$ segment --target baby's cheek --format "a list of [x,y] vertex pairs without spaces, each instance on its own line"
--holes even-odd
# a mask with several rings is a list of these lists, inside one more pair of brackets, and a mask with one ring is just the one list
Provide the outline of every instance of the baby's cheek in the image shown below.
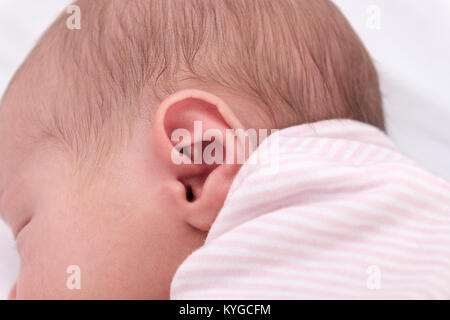
[[52,292],[56,292],[59,283],[63,283],[64,278],[64,273],[59,270],[63,267],[58,263],[60,254],[48,241],[52,236],[47,233],[45,236],[38,236],[42,234],[42,230],[37,224],[33,224],[22,237],[18,246],[18,250],[20,255],[20,271],[17,283],[17,299],[41,299],[50,298]]
[[[143,267],[142,256],[147,256],[143,251],[147,246],[135,242],[139,238],[136,225],[127,223],[109,223],[102,219],[98,219],[93,215],[60,214],[56,216],[35,215],[34,219],[25,232],[21,235],[19,248],[19,253],[21,257],[21,268],[17,284],[17,299],[72,299],[139,298],[151,296],[152,286],[142,288],[142,282],[153,283],[148,278],[153,266]],[[143,227],[141,237],[146,235]]]
[[[19,277],[17,283],[17,299],[24,299],[77,298],[81,293],[76,283],[77,277],[76,270],[82,270],[86,263],[82,251],[78,248],[79,239],[76,239],[77,234],[70,225],[70,221],[61,221],[57,219],[50,221],[44,217],[36,215],[26,231],[20,235],[18,246],[21,262]],[[68,282],[71,275],[76,275],[72,282]],[[88,252],[89,248],[82,248],[85,250]],[[81,271],[79,277],[81,282]]]

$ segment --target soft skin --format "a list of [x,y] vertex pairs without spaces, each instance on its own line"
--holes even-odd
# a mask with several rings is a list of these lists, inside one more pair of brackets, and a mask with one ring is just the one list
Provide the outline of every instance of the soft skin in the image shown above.
[[[25,111],[22,103],[25,84],[18,80],[5,96],[0,111],[0,184],[2,218],[10,225],[17,238],[17,248],[21,258],[21,266],[16,286],[11,290],[11,299],[168,299],[171,278],[180,263],[194,250],[202,245],[209,229],[222,205],[239,165],[175,165],[170,156],[175,143],[170,138],[170,132],[177,128],[193,129],[193,120],[203,120],[204,130],[211,128],[221,130],[243,128],[229,106],[214,94],[197,90],[184,90],[171,95],[155,108],[155,113],[136,121],[133,134],[123,148],[118,149],[110,161],[105,161],[100,170],[86,176],[56,142],[34,140],[37,134],[35,125],[19,115]],[[81,270],[81,290],[69,290],[66,285],[69,265],[78,265]],[[194,199],[187,199],[186,188],[192,188]]]

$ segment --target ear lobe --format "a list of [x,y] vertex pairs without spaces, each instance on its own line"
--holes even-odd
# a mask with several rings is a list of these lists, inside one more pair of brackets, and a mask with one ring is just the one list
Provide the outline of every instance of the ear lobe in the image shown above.
[[229,148],[230,138],[227,139],[227,130],[244,129],[226,103],[216,96],[206,92],[197,90],[183,90],[166,99],[160,106],[156,114],[153,129],[153,137],[155,145],[160,151],[158,155],[169,172],[172,182],[183,185],[186,193],[181,197],[180,193],[172,195],[177,198],[176,204],[178,213],[181,218],[193,227],[203,231],[208,231],[215,219],[222,206],[232,182],[242,163],[227,162],[227,152],[245,147],[245,142],[233,136],[232,150]]

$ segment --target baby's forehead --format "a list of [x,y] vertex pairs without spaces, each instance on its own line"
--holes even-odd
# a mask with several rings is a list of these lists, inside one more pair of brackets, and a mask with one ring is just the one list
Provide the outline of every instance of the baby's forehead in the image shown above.
[[33,52],[27,59],[11,80],[3,96],[1,103],[0,118],[6,118],[10,121],[14,121],[23,131],[30,129],[45,121],[51,111],[51,102],[54,98],[57,89],[56,85],[58,81],[57,72],[53,66],[45,61],[41,61]]
[[20,174],[20,164],[32,153],[32,149],[35,147],[34,138],[38,132],[37,127],[33,122],[29,120],[30,110],[34,106],[29,101],[27,95],[29,91],[25,83],[16,77],[10,84],[1,101],[0,108],[0,193],[4,190],[11,180],[13,176]]

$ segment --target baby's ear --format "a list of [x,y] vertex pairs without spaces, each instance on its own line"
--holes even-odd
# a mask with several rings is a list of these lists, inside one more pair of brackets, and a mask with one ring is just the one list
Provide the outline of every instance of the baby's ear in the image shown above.
[[153,145],[158,149],[157,155],[163,162],[175,183],[182,185],[184,192],[175,194],[177,210],[182,219],[195,228],[204,231],[208,231],[222,207],[230,186],[238,170],[248,156],[245,152],[245,142],[244,129],[233,113],[231,108],[222,100],[213,94],[198,90],[184,90],[174,94],[161,103],[156,113],[152,130]]

